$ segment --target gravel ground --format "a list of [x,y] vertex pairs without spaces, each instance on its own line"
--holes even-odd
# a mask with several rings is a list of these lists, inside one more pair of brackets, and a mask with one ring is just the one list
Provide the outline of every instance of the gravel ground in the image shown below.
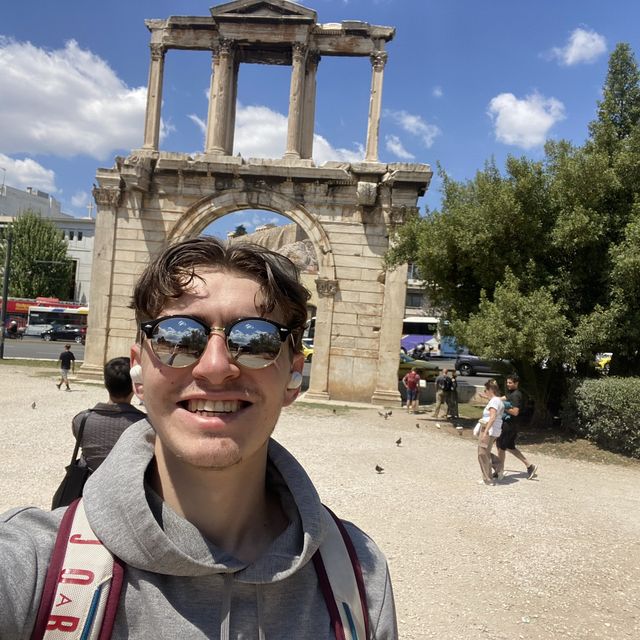
[[[306,467],[326,504],[366,530],[387,554],[394,583],[401,639],[489,640],[576,638],[587,639],[623,639],[640,637],[640,467],[613,466],[541,456],[534,461],[540,465],[539,478],[527,481],[520,462],[508,458],[506,480],[499,487],[478,486],[479,472],[473,440],[459,436],[445,423],[403,414],[398,408],[387,421],[373,408],[341,410],[298,403],[284,412],[275,435]],[[47,508],[72,451],[71,417],[106,397],[101,386],[72,383],[72,393],[56,390],[54,373],[8,364],[0,366],[3,418],[0,422],[0,510],[29,503]],[[383,474],[375,473],[375,464],[385,467]]]

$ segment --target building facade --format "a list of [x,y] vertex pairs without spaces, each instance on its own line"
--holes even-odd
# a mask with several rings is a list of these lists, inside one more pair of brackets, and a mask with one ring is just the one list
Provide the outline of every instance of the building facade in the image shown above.
[[3,184],[0,188],[0,226],[6,226],[22,213],[30,211],[53,222],[60,231],[62,237],[67,243],[67,255],[74,263],[74,285],[73,300],[83,305],[89,305],[92,260],[95,230],[95,221],[92,217],[79,218],[62,212],[60,202],[50,195],[44,192],[30,188],[22,190]]

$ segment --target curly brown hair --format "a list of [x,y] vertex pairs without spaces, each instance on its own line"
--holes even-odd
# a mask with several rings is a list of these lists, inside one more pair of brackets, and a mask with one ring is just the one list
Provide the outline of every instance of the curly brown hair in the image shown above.
[[199,267],[218,269],[250,278],[259,283],[262,300],[258,308],[262,316],[274,311],[282,317],[284,325],[292,329],[296,351],[301,349],[301,338],[307,318],[307,302],[310,296],[308,290],[301,284],[297,267],[287,258],[262,246],[247,242],[229,244],[212,237],[194,237],[169,245],[146,267],[136,284],[130,306],[135,312],[137,322],[141,322],[157,318],[169,299],[176,299],[192,288],[195,279],[201,279],[197,272]]

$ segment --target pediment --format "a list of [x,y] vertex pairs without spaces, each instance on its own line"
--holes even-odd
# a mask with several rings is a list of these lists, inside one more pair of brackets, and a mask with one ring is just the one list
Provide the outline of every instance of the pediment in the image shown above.
[[314,22],[318,19],[316,12],[290,0],[236,0],[211,7],[210,11],[213,18],[217,20],[224,19],[236,20],[241,17],[245,19],[255,18],[258,20],[262,19],[285,18]]

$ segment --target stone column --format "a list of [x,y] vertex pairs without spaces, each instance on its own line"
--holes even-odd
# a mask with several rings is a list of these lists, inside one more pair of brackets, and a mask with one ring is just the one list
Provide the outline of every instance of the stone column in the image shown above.
[[239,61],[235,59],[235,54],[232,67],[230,82],[230,100],[228,112],[227,131],[227,138],[225,148],[227,155],[232,155],[233,153],[236,114],[237,100]]
[[232,82],[234,59],[234,42],[227,39],[221,39],[218,48],[214,52],[214,64],[211,101],[209,112],[209,118],[207,136],[207,144],[206,153],[223,154],[227,152],[227,129],[229,121],[229,110],[231,106]]
[[308,53],[307,60],[304,93],[304,99],[302,123],[301,157],[304,159],[311,159],[313,152],[313,144],[315,113],[316,91],[316,82],[318,65],[321,57],[316,51]]
[[143,148],[146,149],[157,151],[159,147],[159,135],[160,129],[164,63],[165,49],[163,45],[153,43],[150,45],[151,55],[151,60],[149,74]]
[[368,122],[366,152],[365,161],[372,162],[378,162],[378,153],[379,129],[381,113],[383,73],[387,58],[387,53],[381,50],[377,50],[371,55],[372,71],[372,78]]
[[215,122],[217,118],[216,110],[218,105],[217,98],[219,91],[219,64],[220,60],[218,47],[212,51],[211,58],[211,75],[209,99],[207,123],[205,142],[205,153],[213,153],[214,133]]
[[91,278],[91,300],[84,362],[80,370],[81,376],[87,378],[102,379],[107,350],[107,341],[109,333],[109,320],[111,313],[111,305],[117,222],[117,213],[121,198],[121,189],[114,178],[112,185],[93,188],[93,195],[97,205],[97,209]]
[[319,278],[315,281],[319,297],[318,301],[317,318],[314,337],[314,352],[312,362],[310,384],[309,388],[305,395],[306,399],[329,400],[329,373],[332,324],[334,308],[334,299],[338,289],[338,281]]
[[292,70],[290,90],[290,101],[289,106],[287,140],[285,158],[301,158],[301,134],[302,114],[304,99],[305,79],[304,81],[307,47],[304,43],[296,42],[292,46]]

